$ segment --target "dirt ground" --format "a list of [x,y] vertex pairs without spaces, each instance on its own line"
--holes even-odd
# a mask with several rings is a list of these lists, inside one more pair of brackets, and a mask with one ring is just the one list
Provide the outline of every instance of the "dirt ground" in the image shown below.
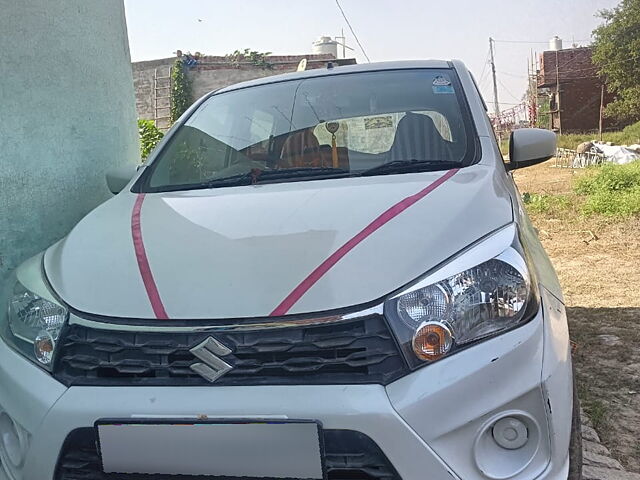
[[[570,325],[578,383],[582,404],[603,441],[613,454],[629,471],[640,472],[640,218],[617,220],[601,217],[583,217],[577,208],[554,213],[531,215],[542,242],[553,262],[563,287]],[[580,170],[553,168],[553,160],[513,173],[521,193],[571,193],[572,177],[584,173]]]

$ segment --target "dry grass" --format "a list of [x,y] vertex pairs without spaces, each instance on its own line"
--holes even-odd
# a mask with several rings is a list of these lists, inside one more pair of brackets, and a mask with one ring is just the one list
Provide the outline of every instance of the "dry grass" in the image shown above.
[[[576,345],[575,359],[582,402],[603,440],[619,460],[631,471],[640,472],[640,218],[613,219],[597,216],[583,217],[574,207],[530,215],[540,237],[557,270],[565,294],[572,338]],[[550,168],[551,162],[514,172],[514,176],[521,192],[571,195],[573,178],[585,172],[578,170]]]

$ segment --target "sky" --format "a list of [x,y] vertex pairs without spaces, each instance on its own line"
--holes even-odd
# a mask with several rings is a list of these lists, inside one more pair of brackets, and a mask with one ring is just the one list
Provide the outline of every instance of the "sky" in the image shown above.
[[[527,62],[532,53],[548,49],[549,39],[556,35],[562,37],[564,47],[589,44],[592,30],[602,22],[596,15],[599,10],[616,6],[619,0],[339,0],[348,19],[371,61],[435,58],[463,60],[475,76],[483,95],[488,102],[493,102],[492,83],[488,64],[489,36],[494,38],[499,101],[503,110],[521,101],[526,88]],[[354,47],[357,63],[365,63],[366,59],[356,42],[340,12],[335,0],[125,0],[125,5],[132,61],[148,60],[172,56],[177,49],[211,55],[222,55],[246,48],[278,54],[303,54],[311,52],[311,43],[321,35],[336,36],[344,29],[347,45]]]

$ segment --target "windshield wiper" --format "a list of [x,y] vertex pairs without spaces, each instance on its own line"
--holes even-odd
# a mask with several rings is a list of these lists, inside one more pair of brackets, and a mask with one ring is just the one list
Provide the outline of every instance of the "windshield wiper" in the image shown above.
[[196,183],[187,183],[170,185],[163,187],[161,191],[171,192],[172,191],[178,191],[202,189],[230,186],[251,185],[251,173],[246,173],[222,178],[220,179],[213,179]]
[[410,159],[412,160],[395,160],[360,172],[360,176],[400,173],[416,171],[415,172],[431,171],[446,170],[462,166],[461,162],[447,161],[423,160]]
[[347,170],[339,168],[325,167],[302,167],[298,168],[286,168],[274,170],[262,170],[258,168],[254,168],[248,172],[227,177],[216,178],[199,183],[174,185],[175,188],[168,188],[167,191],[175,190],[200,189],[249,185],[259,183],[264,180],[297,179],[315,177],[330,178],[338,176],[345,176],[351,173]]
[[250,172],[248,175],[254,179],[254,183],[259,183],[264,180],[268,180],[300,178],[315,177],[331,178],[337,176],[342,176],[351,174],[348,170],[340,168],[326,167],[298,167],[294,168],[283,168],[275,170],[261,170]]

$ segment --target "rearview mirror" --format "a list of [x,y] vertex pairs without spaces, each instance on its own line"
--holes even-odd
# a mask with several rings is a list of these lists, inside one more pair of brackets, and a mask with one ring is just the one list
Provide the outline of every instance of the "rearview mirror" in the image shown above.
[[509,162],[506,166],[508,170],[526,167],[543,162],[556,155],[557,141],[556,134],[549,130],[534,128],[524,128],[512,131],[509,143]]
[[136,173],[138,168],[135,164],[125,164],[112,168],[106,172],[106,182],[109,190],[114,194],[116,194],[123,190]]

